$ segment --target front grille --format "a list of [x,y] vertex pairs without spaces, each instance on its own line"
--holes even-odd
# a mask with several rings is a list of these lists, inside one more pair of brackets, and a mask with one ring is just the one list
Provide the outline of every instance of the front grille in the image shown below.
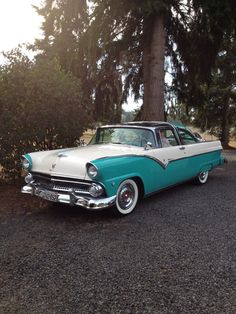
[[47,175],[39,173],[32,173],[34,179],[34,183],[41,186],[42,187],[51,190],[62,192],[71,192],[85,194],[89,194],[89,190],[92,184],[92,182],[88,181],[75,179],[71,178],[59,177]]

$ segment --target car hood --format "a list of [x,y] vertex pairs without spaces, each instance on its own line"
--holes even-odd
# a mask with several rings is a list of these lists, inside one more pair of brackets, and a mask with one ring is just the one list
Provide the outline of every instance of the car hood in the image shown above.
[[47,174],[58,176],[90,180],[90,179],[87,175],[86,168],[86,164],[96,159],[107,157],[125,155],[138,154],[145,149],[141,147],[136,147],[127,145],[113,144],[104,144],[102,145],[89,145],[84,147],[80,147],[47,151],[30,153],[29,154],[32,159],[32,171]]

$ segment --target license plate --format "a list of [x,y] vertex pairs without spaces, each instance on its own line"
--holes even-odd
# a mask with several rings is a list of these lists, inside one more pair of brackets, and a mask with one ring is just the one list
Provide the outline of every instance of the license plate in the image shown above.
[[56,202],[58,201],[58,194],[57,192],[49,191],[42,190],[38,190],[35,194],[40,197],[44,199],[49,201]]

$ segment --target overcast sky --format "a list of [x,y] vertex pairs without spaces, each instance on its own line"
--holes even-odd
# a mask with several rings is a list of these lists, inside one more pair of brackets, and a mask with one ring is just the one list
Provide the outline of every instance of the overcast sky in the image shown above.
[[40,27],[41,23],[41,19],[32,7],[32,4],[39,5],[41,1],[39,0],[0,0],[0,51],[6,51],[10,50],[14,48],[19,44],[24,43],[33,43],[35,38],[40,36],[41,32]]
[[[41,37],[41,32],[40,28],[42,20],[35,11],[32,7],[32,5],[40,5],[41,0],[0,0],[0,64],[4,60],[1,51],[8,51],[18,46],[18,44],[27,43],[33,43],[35,39]],[[126,110],[131,110],[137,107],[137,103],[136,105],[130,97],[129,99],[129,105],[125,105],[122,107]]]

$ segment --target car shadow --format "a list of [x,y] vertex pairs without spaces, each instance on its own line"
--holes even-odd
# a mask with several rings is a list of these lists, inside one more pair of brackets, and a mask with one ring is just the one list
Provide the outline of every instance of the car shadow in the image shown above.
[[56,203],[57,204],[48,204],[41,213],[42,215],[46,215],[49,218],[53,220],[60,221],[73,221],[79,223],[111,222],[115,220],[119,219],[119,217],[115,217],[112,211],[108,209],[92,211],[90,211],[78,206],[74,206],[64,205]]

